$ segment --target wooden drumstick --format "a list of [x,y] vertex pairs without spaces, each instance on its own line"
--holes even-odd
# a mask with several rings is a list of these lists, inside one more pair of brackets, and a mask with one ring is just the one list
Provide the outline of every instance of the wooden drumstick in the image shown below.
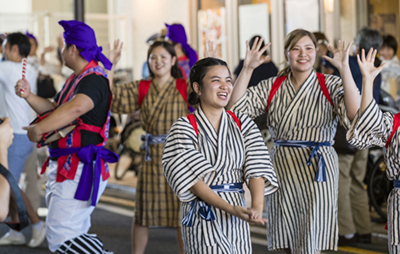
[[[26,72],[26,68],[27,60],[28,59],[24,58],[22,60],[22,79],[25,79]],[[24,94],[24,89],[20,89],[20,92],[21,98]]]

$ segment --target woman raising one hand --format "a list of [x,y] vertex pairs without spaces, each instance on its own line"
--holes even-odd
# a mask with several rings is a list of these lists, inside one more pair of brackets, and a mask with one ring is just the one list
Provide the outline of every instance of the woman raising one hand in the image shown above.
[[[150,81],[140,80],[122,85],[116,85],[112,87],[113,98],[111,111],[117,113],[133,113],[140,109],[140,119],[142,127],[146,132],[142,156],[143,167],[138,173],[135,214],[132,235],[133,253],[137,254],[144,253],[148,240],[149,226],[176,227],[178,245],[181,253],[184,253],[181,231],[180,214],[180,202],[166,181],[161,163],[163,149],[166,136],[175,120],[190,113],[186,99],[191,90],[182,76],[177,64],[177,58],[173,46],[166,41],[155,41],[148,50],[148,63],[151,79]],[[119,59],[122,45],[117,40],[110,52],[110,59],[114,67]],[[110,81],[113,73],[110,73]]]

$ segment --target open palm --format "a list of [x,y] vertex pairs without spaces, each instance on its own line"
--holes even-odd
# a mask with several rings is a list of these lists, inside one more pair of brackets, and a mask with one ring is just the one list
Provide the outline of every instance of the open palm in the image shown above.
[[123,42],[119,42],[121,41],[118,39],[116,40],[115,40],[112,48],[111,48],[109,43],[109,47],[109,57],[108,57],[110,61],[111,61],[113,65],[116,65],[120,59],[121,55],[122,45],[123,47]]
[[361,54],[361,59],[359,54],[358,56],[357,54],[357,60],[362,74],[364,78],[372,80],[374,80],[376,76],[380,73],[383,68],[385,64],[383,64],[377,68],[377,67],[374,66],[374,63],[377,51],[376,49],[371,48],[368,53],[366,57],[365,55],[365,51],[363,48]]
[[340,71],[345,67],[348,66],[349,60],[349,51],[351,47],[352,43],[351,41],[348,45],[345,40],[343,42],[339,40],[337,49],[336,49],[329,45],[328,47],[329,49],[333,54],[333,58],[327,56],[323,56],[323,58],[327,60],[329,62]]
[[272,43],[268,43],[263,47],[261,48],[262,43],[263,39],[256,38],[253,45],[251,49],[250,48],[248,41],[246,41],[247,48],[246,55],[244,61],[244,67],[251,68],[249,69],[254,69],[261,65],[262,63],[266,61],[269,56],[264,56],[263,54],[266,50],[271,44]]

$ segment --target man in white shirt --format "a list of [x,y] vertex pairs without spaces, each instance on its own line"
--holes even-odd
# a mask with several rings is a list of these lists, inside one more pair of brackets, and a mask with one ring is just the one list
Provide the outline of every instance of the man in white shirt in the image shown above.
[[[29,140],[26,131],[21,128],[28,125],[32,119],[32,112],[27,102],[18,97],[15,93],[15,85],[22,75],[22,59],[29,55],[31,45],[27,36],[21,33],[10,33],[3,42],[3,54],[5,61],[0,62],[0,116],[11,118],[11,125],[14,131],[14,137],[13,142],[8,149],[8,161],[10,173],[14,176],[17,183],[24,168],[25,161],[32,151],[33,145]],[[30,221],[31,221],[33,230],[32,239],[28,244],[29,247],[36,247],[44,241],[45,231],[44,223],[40,221],[38,216],[31,206],[24,194],[24,199]],[[25,236],[22,233],[11,230],[0,239],[0,245],[19,244],[26,244]],[[29,65],[27,65],[25,78],[32,84],[36,84],[38,72]],[[36,87],[34,86],[34,93],[36,93]],[[12,217],[14,213],[10,213]]]

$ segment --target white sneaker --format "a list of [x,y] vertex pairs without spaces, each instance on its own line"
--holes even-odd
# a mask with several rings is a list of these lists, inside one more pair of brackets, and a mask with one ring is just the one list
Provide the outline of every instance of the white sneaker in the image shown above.
[[36,231],[33,227],[32,232],[32,237],[27,246],[31,248],[35,248],[39,246],[44,240],[46,236],[46,229],[45,224],[44,222],[40,222],[42,223],[42,227],[39,228],[41,229],[36,229]]
[[10,229],[4,236],[0,238],[0,245],[22,245],[26,244],[26,240],[24,235],[21,233]]

